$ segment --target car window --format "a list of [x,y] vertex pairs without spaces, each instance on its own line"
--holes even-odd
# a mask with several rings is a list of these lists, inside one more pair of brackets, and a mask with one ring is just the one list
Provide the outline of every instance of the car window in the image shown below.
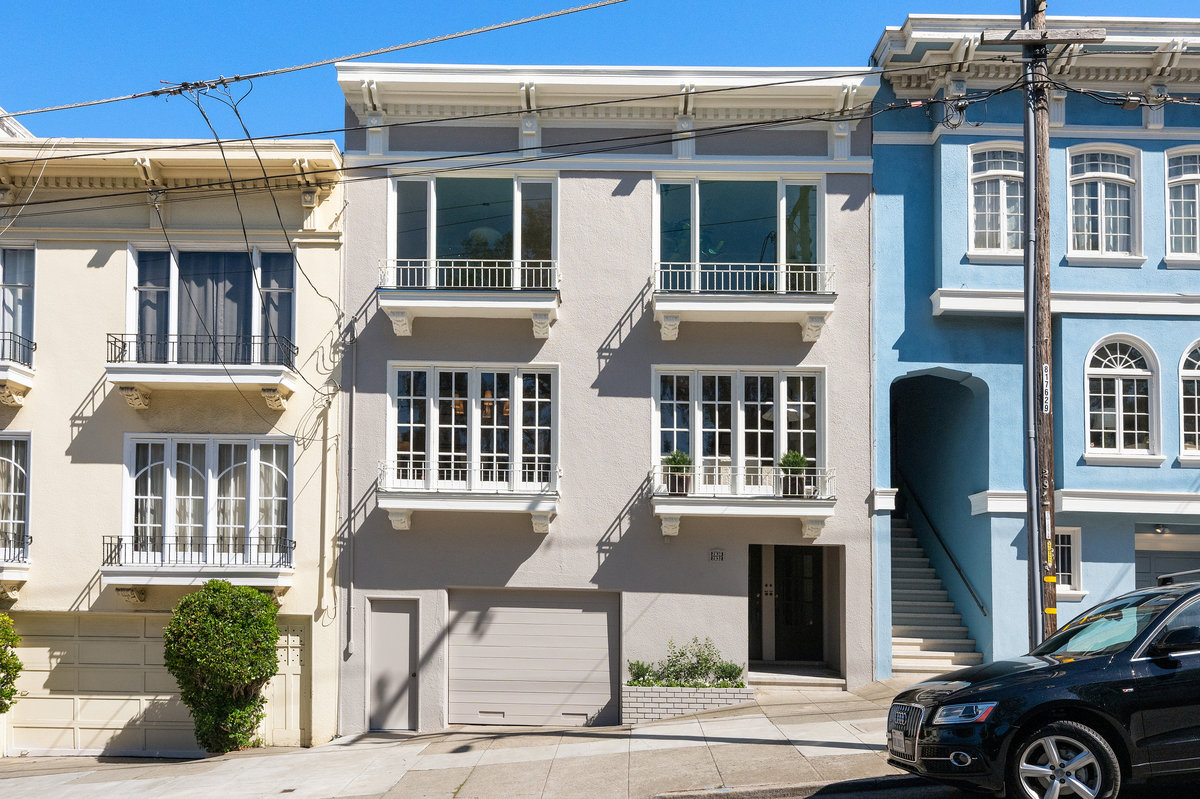
[[1062,659],[1074,659],[1113,654],[1122,650],[1127,646],[1181,596],[1181,592],[1135,594],[1115,599],[1100,605],[1068,623],[1030,654],[1050,656]]
[[1176,613],[1164,627],[1162,631],[1155,636],[1156,639],[1161,637],[1175,630],[1190,627],[1200,627],[1200,601],[1194,601]]

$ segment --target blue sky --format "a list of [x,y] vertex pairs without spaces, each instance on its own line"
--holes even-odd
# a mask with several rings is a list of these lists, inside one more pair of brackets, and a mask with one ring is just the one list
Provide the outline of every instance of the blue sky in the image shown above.
[[[162,84],[265,70],[392,45],[582,4],[583,0],[447,0],[432,3],[397,0],[358,5],[310,0],[209,0],[202,4],[109,0],[104,2],[8,3],[5,9],[4,67],[0,71],[0,107],[15,111],[150,90]],[[1017,13],[1020,0],[924,1],[916,7],[890,0],[823,2],[770,0],[630,0],[620,5],[380,57],[372,60],[443,63],[831,66],[864,65],[884,26],[901,24],[908,13]],[[149,98],[91,108],[27,116],[20,119],[35,135],[77,137],[209,137],[209,132],[196,108],[183,99]],[[340,127],[343,106],[332,66],[257,81],[241,109],[253,136]],[[1051,14],[1128,15],[1128,0],[1049,0]],[[1140,16],[1196,16],[1196,0],[1144,0],[1135,10]],[[222,137],[242,136],[235,119],[214,100],[206,104]]]

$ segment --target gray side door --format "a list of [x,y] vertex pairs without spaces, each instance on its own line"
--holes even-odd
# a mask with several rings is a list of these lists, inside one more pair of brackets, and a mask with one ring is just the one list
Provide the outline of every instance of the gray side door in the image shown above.
[[414,695],[417,686],[415,648],[417,602],[413,600],[371,600],[368,617],[369,655],[369,729],[374,730],[416,730],[414,715],[417,705]]

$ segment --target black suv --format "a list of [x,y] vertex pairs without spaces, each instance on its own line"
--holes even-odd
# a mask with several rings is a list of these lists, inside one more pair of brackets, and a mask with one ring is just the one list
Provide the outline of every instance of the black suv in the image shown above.
[[1200,573],[1162,576],[1159,587],[1131,592],[1101,604],[1068,623],[1026,657],[958,670],[899,693],[889,712],[887,726],[889,762],[896,767],[958,787],[1024,799],[1079,797],[1110,799],[1117,796],[1122,782],[1200,771]]

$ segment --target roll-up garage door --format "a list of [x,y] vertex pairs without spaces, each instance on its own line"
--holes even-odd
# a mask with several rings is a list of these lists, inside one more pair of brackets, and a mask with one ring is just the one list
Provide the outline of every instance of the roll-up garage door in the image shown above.
[[618,595],[596,592],[490,590],[456,590],[449,596],[449,723],[517,725],[564,725],[615,724],[618,720]]

